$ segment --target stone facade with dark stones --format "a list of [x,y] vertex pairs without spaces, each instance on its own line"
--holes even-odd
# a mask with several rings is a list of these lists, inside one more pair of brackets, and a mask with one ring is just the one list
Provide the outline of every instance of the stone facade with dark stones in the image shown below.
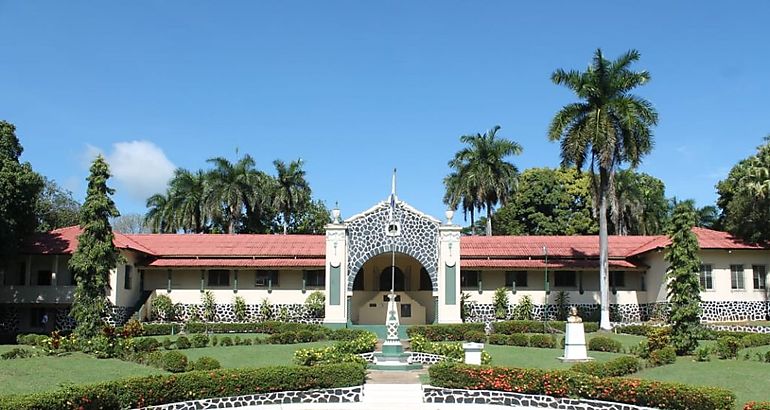
[[[271,313],[269,318],[264,317],[261,312],[261,305],[257,304],[248,304],[246,308],[245,321],[281,320],[281,321],[305,323],[323,323],[323,318],[314,317],[306,308],[304,304],[274,304],[270,305],[270,309]],[[204,317],[204,313],[203,306],[199,304],[177,304],[177,321],[188,321],[195,318],[200,318]],[[236,317],[233,304],[216,304],[216,311],[215,322],[240,322]]]
[[290,391],[229,397],[204,399],[147,407],[143,409],[164,410],[189,410],[235,408],[249,406],[255,406],[298,403],[348,403],[361,401],[363,390],[363,385],[343,388],[321,389],[302,391]]
[[451,389],[428,386],[423,386],[424,402],[429,403],[483,404],[488,405],[497,405],[513,407],[524,407],[543,408],[563,410],[658,410],[654,408],[625,404],[583,399],[559,398],[541,395],[532,395],[498,391]]

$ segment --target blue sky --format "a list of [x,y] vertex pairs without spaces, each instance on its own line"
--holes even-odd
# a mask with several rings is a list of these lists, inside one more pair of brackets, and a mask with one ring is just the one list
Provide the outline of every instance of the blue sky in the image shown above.
[[584,69],[597,46],[612,58],[633,47],[643,54],[636,68],[651,71],[653,82],[637,91],[660,112],[660,124],[655,130],[655,148],[640,169],[665,181],[668,196],[695,199],[700,206],[716,201],[714,185],[739,160],[751,154],[770,131],[769,2],[615,2],[405,1],[371,2],[349,1],[262,2],[166,1],[99,2],[89,1],[0,1],[0,118],[14,123],[25,150],[24,157],[38,171],[70,189],[82,200],[88,161],[94,152],[104,152],[113,167],[116,201],[122,213],[144,212],[144,198],[162,188],[173,167],[202,168],[209,157],[251,153],[261,169],[270,170],[272,160],[302,158],[315,196],[332,205],[338,200],[344,217],[362,211],[389,194],[391,169],[399,168],[398,196],[434,216],[443,215],[442,195],[448,160],[461,146],[457,137],[502,125],[499,135],[515,140],[525,147],[522,155],[511,159],[521,169],[559,164],[558,145],[547,141],[546,128],[555,111],[575,98],[549,81],[555,68]]

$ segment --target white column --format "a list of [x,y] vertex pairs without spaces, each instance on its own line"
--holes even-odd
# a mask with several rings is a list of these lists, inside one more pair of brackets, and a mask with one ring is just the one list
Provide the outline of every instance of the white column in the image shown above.
[[58,278],[57,280],[58,275],[59,255],[54,255],[54,257],[52,265],[52,271],[51,286],[56,287],[58,282]]
[[[461,323],[460,272],[460,239],[461,227],[450,222],[439,227],[439,241],[438,286],[438,319],[439,323]],[[447,282],[452,279],[452,283]]]
[[326,277],[325,284],[325,317],[324,322],[331,324],[346,324],[348,318],[346,309],[347,305],[347,257],[346,234],[346,226],[342,223],[336,223],[326,225],[326,246],[325,273]]

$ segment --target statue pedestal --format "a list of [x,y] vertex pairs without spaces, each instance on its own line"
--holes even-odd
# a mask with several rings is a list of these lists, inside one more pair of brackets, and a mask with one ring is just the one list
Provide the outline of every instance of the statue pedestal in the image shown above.
[[593,358],[587,356],[584,327],[583,323],[572,323],[568,322],[566,325],[565,339],[564,356],[557,358],[563,362],[583,362],[593,360]]

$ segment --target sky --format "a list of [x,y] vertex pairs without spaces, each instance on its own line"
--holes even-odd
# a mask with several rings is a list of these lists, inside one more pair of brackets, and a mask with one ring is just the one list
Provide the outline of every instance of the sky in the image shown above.
[[639,49],[642,58],[632,68],[650,71],[653,80],[634,92],[653,103],[661,116],[654,132],[655,147],[639,169],[665,181],[667,196],[695,199],[698,206],[713,204],[717,197],[714,186],[737,161],[751,155],[770,131],[770,24],[770,2],[671,1],[628,2],[400,1],[134,1],[128,2],[0,0],[0,118],[13,123],[32,168],[72,191],[78,200],[84,199],[89,162],[99,152],[110,162],[116,202],[121,213],[144,213],[146,197],[163,191],[174,168],[207,169],[207,158],[222,156],[234,160],[246,152],[254,157],[258,168],[273,173],[273,159],[302,159],[314,196],[331,207],[338,203],[344,219],[388,197],[392,170],[398,168],[398,198],[438,218],[444,214],[442,179],[450,172],[447,163],[462,146],[458,137],[502,126],[498,134],[522,144],[523,154],[509,158],[520,169],[559,165],[559,146],[546,138],[548,123],[561,107],[576,100],[568,89],[552,84],[550,74],[557,68],[584,70],[598,47],[611,59],[630,49]]

